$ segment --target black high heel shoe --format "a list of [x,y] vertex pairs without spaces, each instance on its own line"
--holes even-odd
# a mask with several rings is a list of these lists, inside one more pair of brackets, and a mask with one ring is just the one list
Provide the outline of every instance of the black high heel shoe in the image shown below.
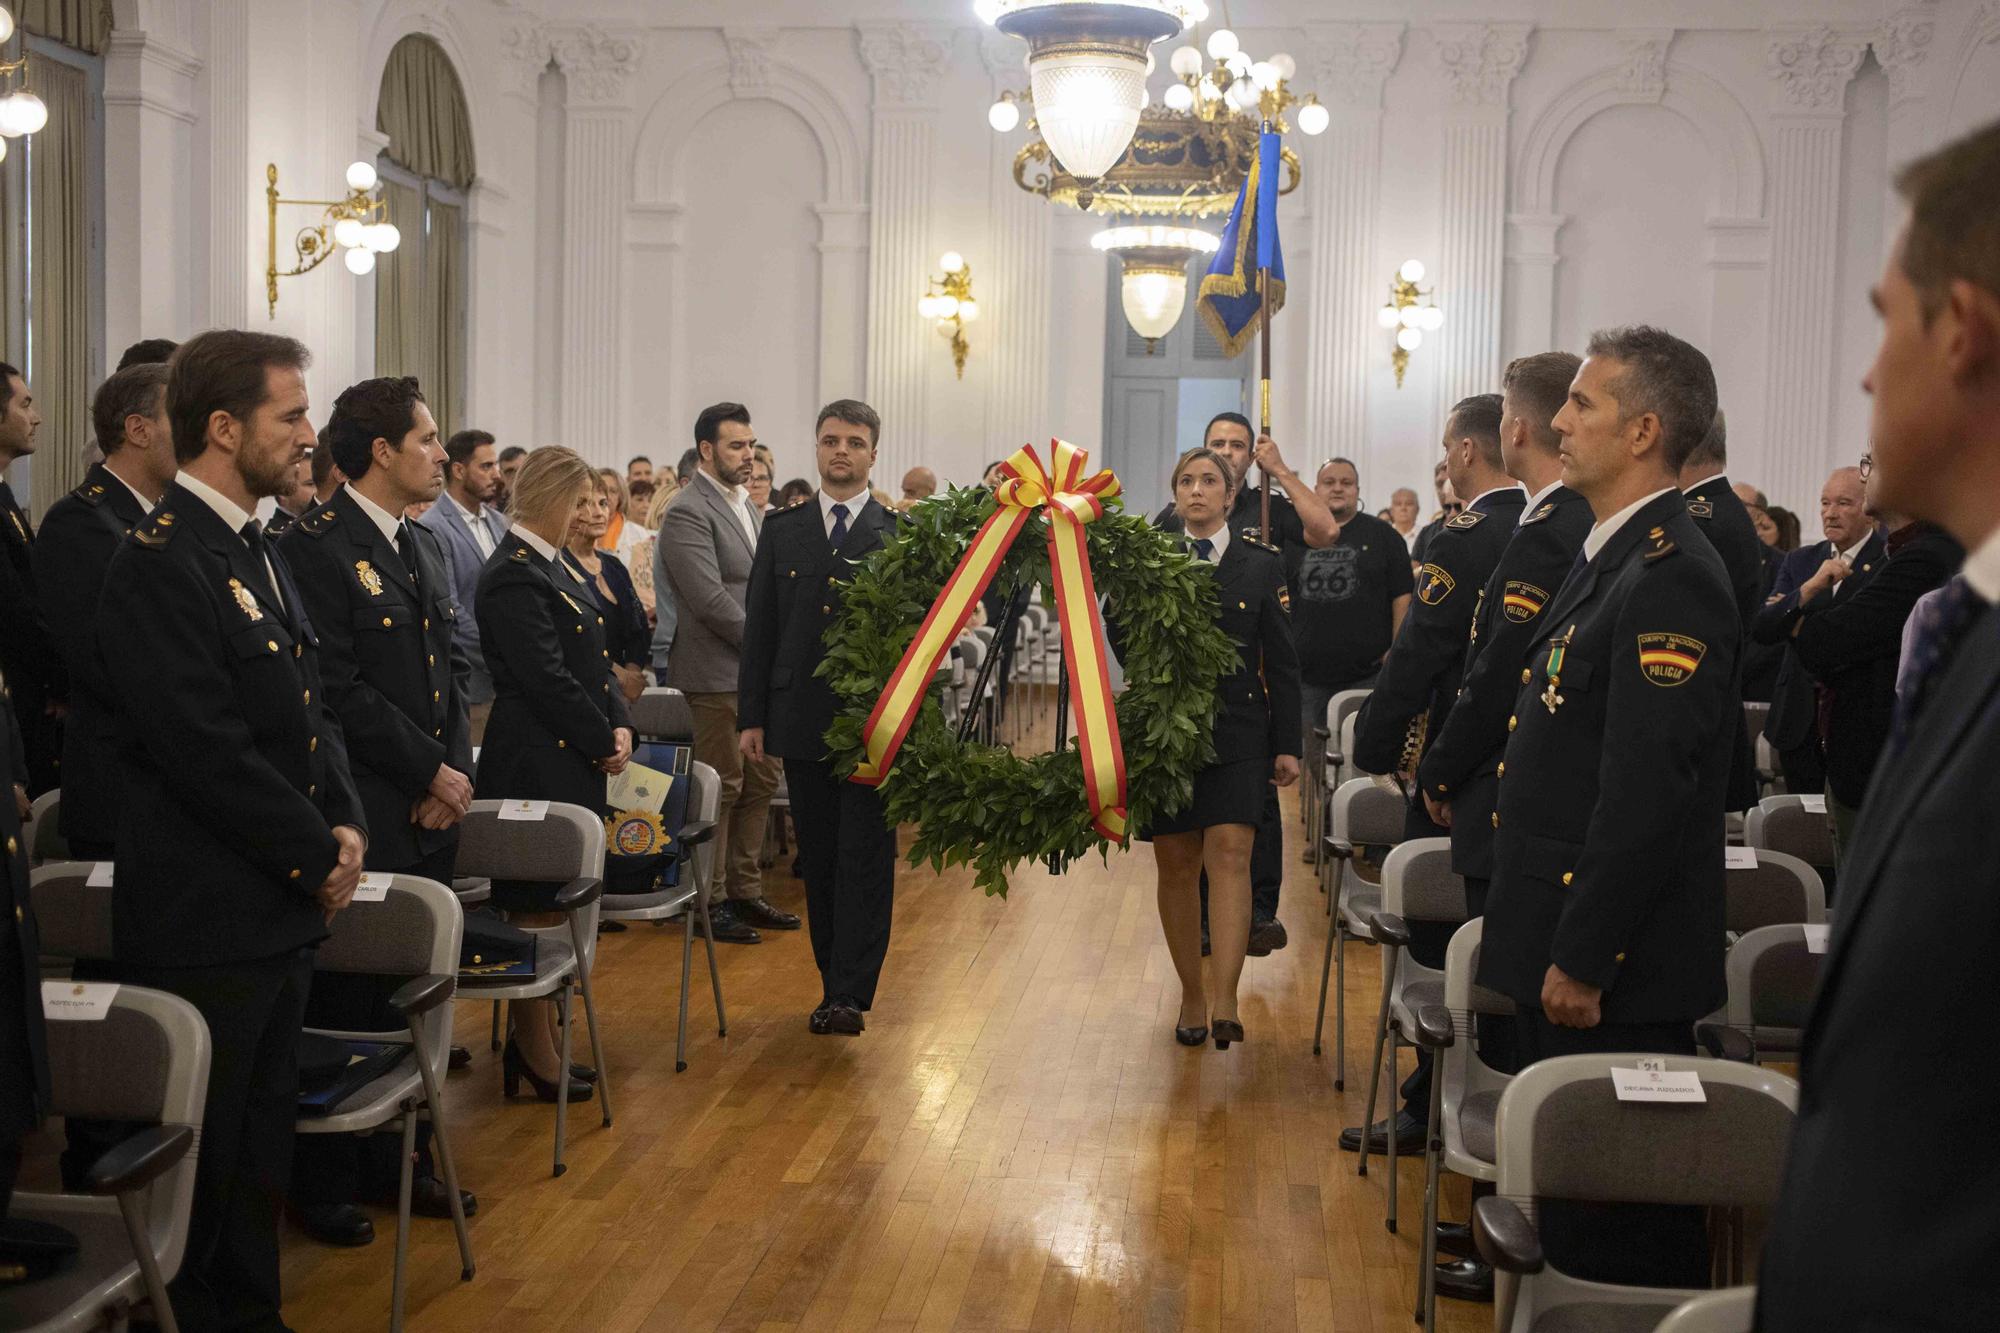
[[1198,1047],[1204,1045],[1210,1032],[1208,1026],[1181,1027],[1177,1025],[1174,1030],[1176,1041],[1184,1047]]
[[1215,1045],[1218,1050],[1225,1050],[1234,1042],[1245,1041],[1244,1029],[1239,1021],[1224,1019],[1213,1020],[1212,1029]]
[[[526,1078],[540,1101],[553,1104],[557,1100],[558,1090],[553,1082],[542,1079],[528,1063],[518,1047],[510,1041],[503,1052],[503,1094],[510,1098],[517,1096],[521,1079]],[[588,1101],[594,1094],[593,1084],[571,1078],[567,1083],[567,1100],[572,1103]]]

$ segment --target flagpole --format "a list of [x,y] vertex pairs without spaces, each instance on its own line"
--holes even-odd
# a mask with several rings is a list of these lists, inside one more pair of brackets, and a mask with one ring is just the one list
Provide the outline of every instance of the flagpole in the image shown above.
[[[1268,289],[1269,266],[1259,265],[1258,276],[1259,311],[1261,321],[1260,340],[1260,432],[1262,437],[1269,437],[1271,429],[1271,307]],[[1261,540],[1268,544],[1271,540],[1271,478],[1268,468],[1260,466],[1260,514]],[[1260,126],[1260,135],[1270,131],[1270,123],[1266,119]]]

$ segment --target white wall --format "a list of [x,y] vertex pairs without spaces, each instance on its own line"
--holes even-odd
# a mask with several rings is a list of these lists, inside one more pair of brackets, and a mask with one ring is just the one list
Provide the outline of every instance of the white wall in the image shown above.
[[[1022,86],[1018,45],[978,28],[960,0],[120,0],[107,77],[109,345],[226,322],[295,333],[314,346],[317,403],[372,367],[372,291],[337,267],[283,282],[275,321],[264,306],[264,163],[277,162],[286,194],[325,197],[349,159],[372,151],[375,90],[390,47],[407,32],[431,33],[458,64],[471,103],[480,167],[473,205],[471,414],[511,443],[567,442],[602,460],[678,454],[697,408],[721,396],[747,401],[787,475],[805,471],[812,412],[831,397],[873,395],[886,410],[883,484],[920,459],[961,481],[1032,433],[1095,443],[1103,423],[1104,259],[1087,248],[1098,220],[1055,215],[1006,177],[1021,131],[1000,140],[983,123],[995,89]],[[1242,34],[1253,51],[1289,48],[1343,129],[1295,146],[1342,194],[1294,193],[1282,205],[1292,301],[1277,330],[1276,431],[1299,464],[1339,451],[1360,459],[1371,502],[1403,483],[1425,487],[1446,400],[1494,383],[1505,357],[1579,343],[1594,326],[1642,319],[1663,322],[1711,352],[1731,418],[1732,472],[1808,513],[1822,473],[1863,448],[1867,415],[1857,384],[1874,348],[1865,295],[1896,224],[1893,164],[2000,113],[2000,5],[1969,0],[1545,0],[1501,14],[1472,0],[1441,0],[1415,15],[1380,0],[1245,0]],[[1394,385],[1387,337],[1365,324],[1398,262],[1414,254],[1431,266],[1449,322]],[[986,306],[963,380],[913,309],[930,263],[947,247],[967,255]]]

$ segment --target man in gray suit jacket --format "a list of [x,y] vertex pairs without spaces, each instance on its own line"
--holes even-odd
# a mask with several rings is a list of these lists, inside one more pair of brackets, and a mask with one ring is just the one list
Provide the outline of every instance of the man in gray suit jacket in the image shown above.
[[666,583],[655,587],[662,600],[669,594],[678,613],[667,663],[672,684],[687,696],[695,722],[694,758],[715,768],[723,786],[714,841],[720,852],[722,873],[710,883],[727,897],[712,904],[711,918],[716,938],[754,944],[760,939],[755,928],[798,930],[801,919],[766,902],[759,863],[769,804],[778,779],[774,763],[743,760],[737,742],[738,676],[745,621],[745,596],[762,517],[743,491],[752,469],[756,439],[746,407],[724,402],[702,410],[694,429],[699,460],[693,480],[664,513],[656,547]]
[[441,538],[459,614],[453,638],[472,666],[467,698],[469,706],[472,743],[480,743],[496,691],[483,659],[474,613],[476,590],[484,566],[505,533],[508,523],[491,504],[500,486],[494,435],[482,430],[468,429],[457,432],[447,440],[446,488],[436,503],[416,520]]

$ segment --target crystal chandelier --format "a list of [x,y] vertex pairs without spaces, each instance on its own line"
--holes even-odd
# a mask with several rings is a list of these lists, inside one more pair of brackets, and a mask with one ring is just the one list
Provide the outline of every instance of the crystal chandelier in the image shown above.
[[1185,308],[1188,264],[1192,257],[1212,255],[1220,248],[1217,236],[1191,228],[1157,225],[1111,227],[1092,237],[1093,248],[1118,256],[1121,262],[1121,304],[1128,323],[1146,342],[1149,356],[1157,341],[1173,329]]

